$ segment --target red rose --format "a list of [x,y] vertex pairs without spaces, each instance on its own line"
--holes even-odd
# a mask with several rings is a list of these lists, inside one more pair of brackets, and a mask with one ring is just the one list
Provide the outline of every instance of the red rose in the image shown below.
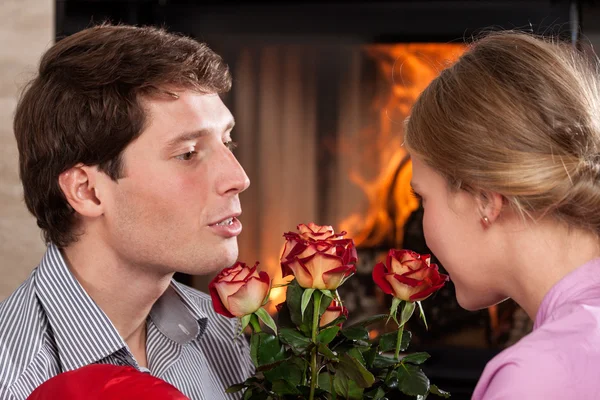
[[386,264],[382,263],[378,263],[374,268],[372,274],[374,282],[386,293],[390,294],[401,300],[414,302],[424,300],[443,286],[449,277],[438,272],[438,266],[435,264],[430,264],[430,255],[421,255],[415,252],[408,250],[397,250],[391,249],[387,257]]
[[348,316],[348,309],[333,299],[328,307],[325,311],[321,316],[319,326],[322,327],[327,325],[336,319],[343,315],[347,318]]
[[357,260],[356,250],[352,239],[344,239],[345,232],[335,234],[331,226],[320,226],[310,222],[309,226],[302,224],[297,227],[300,233],[290,232],[284,234],[286,242],[281,259],[282,277],[293,274],[300,286],[304,288],[325,289],[334,290],[356,271],[354,264]]
[[262,305],[269,294],[271,284],[271,280],[268,274],[263,271],[257,272],[258,261],[251,269],[244,263],[238,262],[231,267],[223,269],[209,284],[209,290],[212,300],[213,306],[216,312],[230,318],[235,317],[239,317],[256,312]]

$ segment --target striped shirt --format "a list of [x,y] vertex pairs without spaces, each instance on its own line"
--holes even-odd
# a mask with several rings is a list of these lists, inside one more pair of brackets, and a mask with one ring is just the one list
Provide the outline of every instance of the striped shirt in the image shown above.
[[[39,265],[25,282],[9,297],[0,304],[0,400],[25,400],[37,386],[55,375],[90,364],[101,363],[132,366],[142,371],[126,344],[106,315],[89,296],[69,270],[59,249],[51,243]],[[223,317],[215,313],[208,295],[173,281],[170,286],[154,305],[147,320],[147,357],[149,373],[170,383],[192,399],[229,399],[242,397],[239,393],[232,395],[225,394],[225,389],[233,384],[242,382],[254,372],[250,358],[248,344],[243,335],[236,335],[236,320]]]

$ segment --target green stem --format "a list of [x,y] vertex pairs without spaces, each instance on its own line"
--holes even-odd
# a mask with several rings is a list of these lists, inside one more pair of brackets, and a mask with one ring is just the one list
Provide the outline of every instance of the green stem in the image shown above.
[[254,333],[258,333],[261,332],[260,324],[259,323],[258,318],[254,313],[251,317],[250,322],[250,326],[251,324]]
[[[397,360],[399,359],[399,355],[403,334],[404,326],[404,322],[400,321],[402,322],[399,325],[399,329],[398,329],[396,345],[395,350],[395,359]],[[404,302],[403,302],[400,307],[399,314],[402,315],[402,311],[404,307]]]
[[311,372],[310,391],[309,400],[314,400],[314,395],[315,389],[317,385],[318,374],[317,363],[317,337],[319,325],[320,317],[321,291],[315,290],[314,295],[314,309],[313,313],[312,336],[312,341],[314,345],[311,356]]

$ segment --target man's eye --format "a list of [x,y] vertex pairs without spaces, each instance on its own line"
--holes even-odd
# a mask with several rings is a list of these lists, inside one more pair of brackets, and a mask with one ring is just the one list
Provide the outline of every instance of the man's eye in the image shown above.
[[176,159],[184,161],[189,161],[198,153],[195,151],[189,151],[187,152],[182,154],[175,157]]
[[231,141],[224,142],[224,144],[230,151],[233,151],[238,146],[237,142]]

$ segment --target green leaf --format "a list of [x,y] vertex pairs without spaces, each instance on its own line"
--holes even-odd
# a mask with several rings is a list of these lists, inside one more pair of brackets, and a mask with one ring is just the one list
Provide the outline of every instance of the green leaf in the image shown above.
[[[296,280],[292,280],[287,289],[286,296],[286,304],[290,313],[290,317],[294,325],[298,327],[303,331],[303,317],[301,311],[301,306],[302,298],[304,291],[298,284]],[[304,326],[305,330],[309,327]]]
[[276,336],[263,332],[259,333],[254,333],[251,338],[251,357],[256,367],[273,363],[285,359],[285,354],[284,349]]
[[402,392],[408,395],[413,396],[421,395],[422,396],[426,395],[430,389],[430,382],[426,375],[422,371],[419,367],[408,364],[406,365],[402,365],[397,371],[399,382],[399,387]]
[[373,347],[368,350],[362,353],[365,360],[365,364],[369,370],[372,366],[375,358],[378,354],[377,347]]
[[304,360],[294,356],[293,356],[284,360],[274,368],[263,372],[266,379],[271,382],[274,382],[278,380],[284,380],[290,383],[291,385],[296,386],[300,385],[302,382],[304,370]]
[[267,311],[263,308],[259,308],[255,313],[260,320],[266,325],[274,331],[275,335],[277,335],[277,327],[274,320],[272,318]]
[[451,396],[449,392],[440,389],[435,385],[431,385],[430,387],[430,391],[431,393],[441,397],[448,398]]
[[415,303],[413,302],[408,301],[404,303],[404,307],[402,308],[400,325],[403,326],[405,325],[407,321],[411,318],[414,312],[415,308]]
[[401,361],[404,363],[406,362],[419,365],[426,361],[430,356],[428,353],[424,352],[416,352],[418,353],[413,353],[403,357]]
[[331,326],[329,327],[324,329],[318,334],[317,339],[318,342],[326,345],[330,343],[336,336],[339,330],[340,330],[339,326]]
[[[394,331],[381,335],[379,341],[379,351],[384,352],[388,351],[395,350],[396,343],[397,337],[397,331]],[[403,351],[407,349],[410,343],[412,335],[410,331],[404,330],[401,343],[400,350]]]
[[361,364],[365,365],[365,360],[362,353],[359,349],[359,348],[354,347],[354,348],[349,349],[346,353],[351,356],[357,359]]
[[[365,394],[365,398],[372,400],[380,400],[384,398],[385,396],[385,392],[382,387],[379,387],[366,393]],[[387,317],[387,316],[388,315],[384,316]]]
[[311,288],[309,289],[305,289],[303,295],[302,294],[301,309],[301,314],[304,318],[304,314],[307,307],[312,297],[313,292],[314,294],[315,289]]
[[250,344],[250,353],[253,364],[257,367],[259,366],[258,359],[258,350],[260,342],[259,334],[255,333],[251,335]]
[[419,307],[420,311],[420,317],[424,323],[426,328],[426,330],[428,330],[428,326],[425,315],[423,307],[421,301],[418,301],[417,303]]
[[361,326],[365,327],[376,322],[382,321],[383,320],[389,317],[389,315],[387,314],[377,314],[379,315],[372,316],[354,324],[348,327],[348,328],[356,326]]
[[235,384],[226,389],[226,393],[235,393],[245,388],[247,386],[244,384]]
[[399,299],[395,297],[393,297],[392,304],[390,308],[390,313],[388,319],[389,322],[389,317],[393,318],[396,323],[398,324],[398,322],[396,316],[397,310],[399,305],[401,304],[402,300]]
[[[320,290],[321,293],[325,296],[330,298],[331,299],[335,298],[334,297],[333,293],[329,290]],[[329,300],[327,305],[329,306],[329,303],[331,303],[331,300]]]
[[363,364],[353,356],[346,354],[342,354],[338,365],[338,369],[348,376],[352,381],[355,381],[358,386],[364,388],[370,387],[375,382],[375,378],[371,372],[369,372]]
[[368,340],[369,336],[369,332],[368,331],[365,327],[361,326],[355,326],[351,327],[345,328],[342,331],[342,335],[349,339],[354,340]]
[[246,314],[248,315],[244,315],[241,319],[240,317],[240,330],[239,334],[242,334],[244,330],[248,325],[250,321],[252,314]]
[[287,381],[282,379],[283,380],[278,380],[273,382],[271,390],[279,395],[298,395],[302,393],[297,389],[297,387],[296,386]]
[[328,372],[324,372],[319,374],[318,379],[318,387],[323,390],[324,390],[329,393],[332,393],[333,388],[332,387],[333,375],[332,375]]
[[383,368],[387,368],[394,365],[398,364],[398,362],[393,356],[383,355],[385,354],[380,354],[375,356],[375,358],[373,362],[373,367],[378,369]]
[[304,351],[311,344],[311,340],[300,332],[294,329],[288,328],[282,328],[279,332],[279,337],[282,342],[292,347],[299,352]]
[[397,389],[398,385],[398,379],[397,372],[394,370],[388,372],[385,378],[384,382],[387,387],[391,389]]
[[334,377],[334,386],[335,392],[341,396],[345,399],[360,400],[363,398],[363,388],[360,387],[343,373],[337,373]]
[[320,343],[317,347],[319,353],[326,357],[328,359],[334,361],[338,361],[338,358],[336,354],[332,351],[324,344]]

